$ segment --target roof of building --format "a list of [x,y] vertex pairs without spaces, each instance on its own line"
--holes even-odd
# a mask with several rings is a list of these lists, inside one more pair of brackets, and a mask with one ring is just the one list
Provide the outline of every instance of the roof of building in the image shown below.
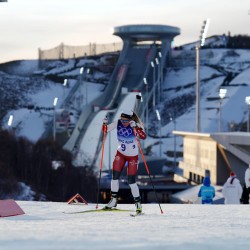
[[118,36],[122,38],[123,39],[130,39],[138,41],[150,41],[166,39],[171,39],[176,36],[180,34],[180,28],[171,26],[163,25],[149,24],[145,25],[141,24],[139,25],[127,25],[115,27],[114,30],[113,34]]
[[244,132],[230,132],[210,133],[212,134],[206,133],[197,133],[193,132],[177,131],[173,131],[173,134],[185,137],[202,138],[206,138],[210,140],[214,140],[215,141],[225,149],[230,152],[238,158],[240,159],[248,165],[250,162],[250,133]]

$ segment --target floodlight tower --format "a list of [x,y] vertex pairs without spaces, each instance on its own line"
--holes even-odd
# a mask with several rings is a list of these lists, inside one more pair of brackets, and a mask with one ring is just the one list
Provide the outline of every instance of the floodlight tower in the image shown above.
[[227,89],[222,89],[222,87],[219,91],[219,98],[220,96],[219,105],[219,121],[218,128],[218,132],[221,132],[221,108],[222,102],[226,95],[227,91]]
[[161,117],[158,109],[156,109],[156,112],[155,110],[157,117],[157,118],[159,122],[160,137],[160,158],[162,155],[162,136],[161,129],[162,131],[161,121]]
[[[158,52],[160,64],[160,94],[162,91],[163,77],[163,65],[162,58],[162,54],[160,51]],[[161,102],[161,97],[160,100]]]
[[[84,95],[82,94],[83,88],[83,79],[84,67],[81,67],[80,70],[80,79],[81,91],[81,95]],[[81,104],[83,105],[83,97],[81,100]]]
[[158,59],[156,56],[155,61],[157,68],[158,71],[157,76],[157,83],[158,91],[157,89],[158,93],[157,95],[158,97],[158,101],[157,101],[159,105],[160,103],[160,80],[161,82],[160,77],[160,67],[161,67],[159,59]]
[[250,96],[248,96],[245,98],[245,102],[248,106],[248,113],[247,128],[247,132],[250,132]]
[[155,111],[155,66],[154,61],[151,61],[151,66],[153,70],[153,107]]
[[65,96],[66,96],[65,92],[65,88],[66,88],[68,83],[68,79],[64,79],[63,88],[63,97],[64,107],[65,105]]
[[[176,136],[174,133],[174,169],[176,169]],[[174,118],[171,112],[169,112],[169,117],[171,122],[172,121],[174,126],[174,130],[176,130],[176,121],[175,116]]]
[[[88,104],[88,85],[87,87],[88,81],[86,81],[85,84],[85,92],[86,98],[85,96],[86,104],[87,106]],[[87,75],[91,72],[90,71],[89,67],[86,72],[86,77],[87,79]]]
[[208,19],[204,21],[201,31],[201,35],[199,38],[199,40],[196,46],[196,132],[200,132],[200,60],[199,51],[202,46],[204,46],[208,28],[210,20]]
[[149,100],[148,85],[147,78],[143,78],[143,81],[145,85],[146,89],[146,113],[145,117],[146,125],[146,135],[148,131],[148,110]]
[[53,140],[55,143],[56,139],[56,106],[58,101],[58,97],[55,97],[53,103],[53,108],[54,112],[53,119]]

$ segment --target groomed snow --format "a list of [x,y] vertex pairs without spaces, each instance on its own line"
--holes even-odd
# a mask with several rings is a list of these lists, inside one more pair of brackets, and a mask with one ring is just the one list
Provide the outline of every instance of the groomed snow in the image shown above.
[[[18,201],[19,206],[23,209],[26,214],[18,216],[4,218],[0,218],[0,250],[17,250],[51,249],[55,250],[68,249],[100,249],[104,250],[117,249],[139,249],[148,250],[154,249],[161,250],[171,249],[180,250],[233,249],[249,249],[250,245],[249,238],[250,216],[249,209],[249,205],[191,205],[161,204],[164,214],[161,214],[158,204],[143,204],[143,208],[145,215],[133,218],[129,216],[129,212],[111,212],[72,214],[65,214],[64,212],[80,211],[95,208],[95,204],[85,205],[69,205],[65,203],[48,202]],[[118,207],[121,208],[134,210],[134,204],[119,204]]]

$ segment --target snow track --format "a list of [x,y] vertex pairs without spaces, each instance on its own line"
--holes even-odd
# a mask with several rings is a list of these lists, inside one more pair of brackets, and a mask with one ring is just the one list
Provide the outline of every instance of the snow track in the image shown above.
[[[249,237],[250,215],[248,205],[190,205],[162,204],[163,213],[162,215],[157,204],[143,204],[143,210],[146,215],[133,218],[129,216],[130,212],[118,213],[111,212],[99,213],[91,213],[65,214],[62,212],[67,212],[80,211],[94,208],[96,204],[82,205],[69,205],[65,203],[24,201],[18,201],[19,206],[23,209],[26,214],[19,216],[4,218],[0,218],[0,249],[3,250],[56,249],[98,249],[102,250],[119,249],[141,249],[145,250],[154,249],[160,250],[167,249],[183,250],[190,249],[194,250],[199,249],[211,249],[216,250],[227,249],[250,249]],[[124,209],[135,210],[134,204],[118,204],[118,208]]]

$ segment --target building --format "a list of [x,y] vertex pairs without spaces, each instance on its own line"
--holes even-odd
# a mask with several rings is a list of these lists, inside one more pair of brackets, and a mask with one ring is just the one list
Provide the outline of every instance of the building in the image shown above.
[[205,133],[197,133],[178,131],[173,131],[175,135],[183,137],[183,161],[179,162],[179,167],[183,169],[183,177],[198,184],[202,183],[203,179],[206,175],[210,175],[212,185],[223,185],[227,179],[231,171],[235,172],[241,183],[244,184],[244,174],[250,162],[250,133],[242,132],[216,133],[211,134]]

